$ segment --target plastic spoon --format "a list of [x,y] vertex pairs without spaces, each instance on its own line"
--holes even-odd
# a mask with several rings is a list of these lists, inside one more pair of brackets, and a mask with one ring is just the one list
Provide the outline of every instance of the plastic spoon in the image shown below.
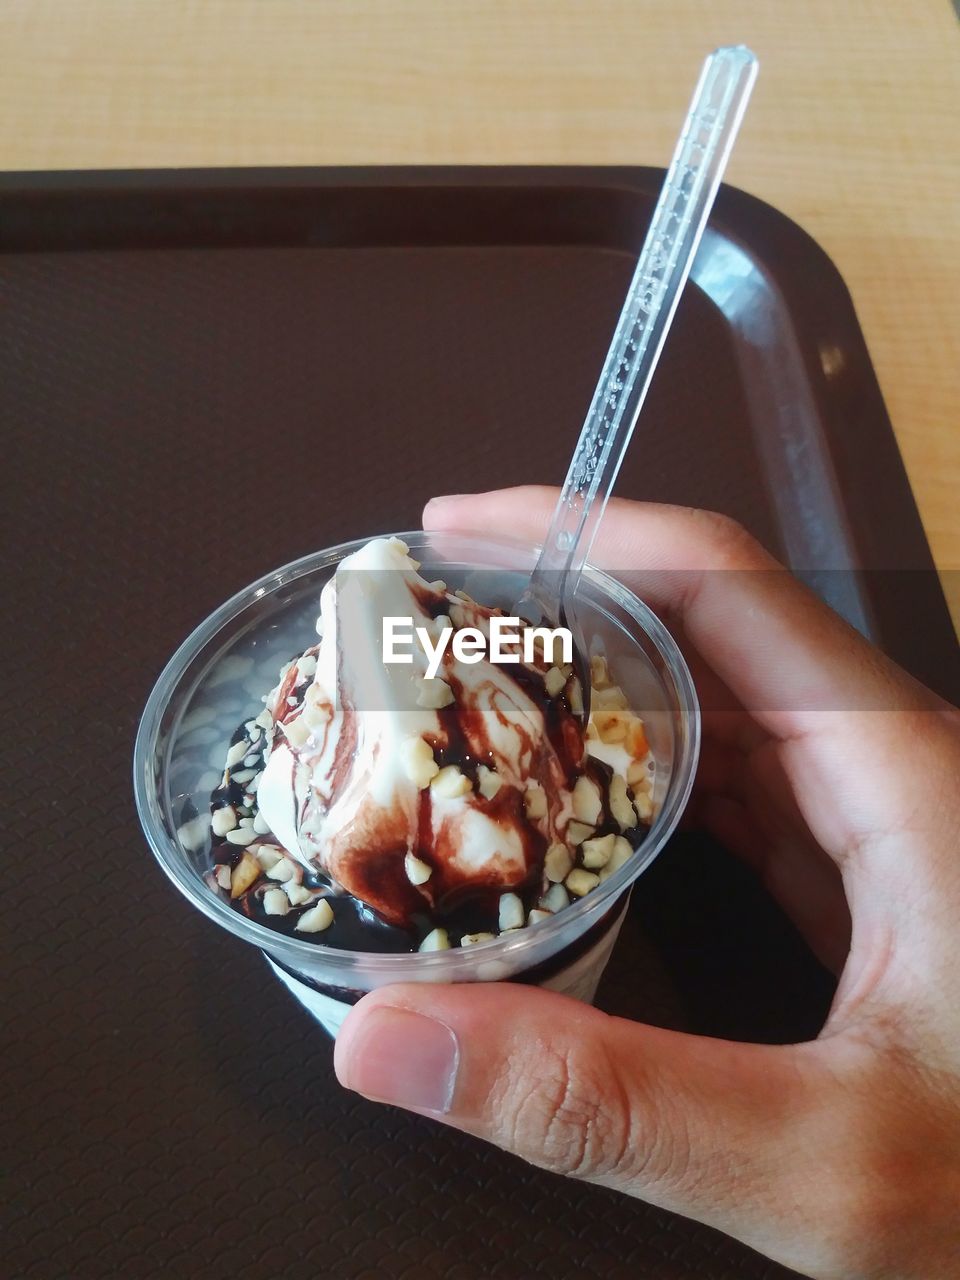
[[[514,613],[532,622],[551,626],[572,624],[570,604],[647,393],[743,117],[759,66],[754,53],[742,46],[720,48],[707,57],[685,120],[548,533],[527,588],[514,607]],[[586,716],[589,712],[590,681],[581,669]],[[574,628],[577,667],[587,661]]]

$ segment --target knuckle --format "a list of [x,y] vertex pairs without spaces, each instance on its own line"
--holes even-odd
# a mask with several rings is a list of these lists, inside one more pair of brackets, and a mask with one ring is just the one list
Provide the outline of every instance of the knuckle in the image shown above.
[[615,1074],[606,1072],[593,1053],[588,1055],[574,1047],[544,1049],[540,1046],[534,1071],[518,1072],[503,1111],[506,1131],[504,1144],[525,1158],[553,1172],[583,1178],[611,1176],[624,1171],[631,1162],[632,1132],[630,1109],[624,1096],[615,1088]]
[[719,512],[698,510],[695,516],[714,551],[719,568],[737,568],[750,567],[756,563],[760,554],[760,546],[750,533],[735,519]]

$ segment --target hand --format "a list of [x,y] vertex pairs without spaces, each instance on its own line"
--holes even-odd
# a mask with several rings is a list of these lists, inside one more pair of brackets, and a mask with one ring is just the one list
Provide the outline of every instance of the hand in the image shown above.
[[[562,996],[519,985],[398,985],[365,996],[349,1016],[336,1044],[336,1071],[345,1086],[481,1136],[545,1168],[601,1183],[712,1225],[798,1270],[823,1279],[960,1277],[960,715],[905,675],[791,578],[741,529],[722,516],[617,500],[609,505],[592,559],[617,571],[635,570],[633,585],[685,638],[703,669],[695,673],[705,705],[705,742],[695,801],[697,818],[751,863],[824,960],[842,973],[829,1019],[816,1042],[791,1046],[753,1046],[685,1035],[611,1017]],[[435,500],[425,509],[424,527],[463,531],[494,528],[531,541],[543,536],[555,498],[553,490],[524,489]]]

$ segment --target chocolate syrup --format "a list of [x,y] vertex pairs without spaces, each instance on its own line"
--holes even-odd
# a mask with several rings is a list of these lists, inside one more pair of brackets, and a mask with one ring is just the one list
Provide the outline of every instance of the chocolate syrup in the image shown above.
[[[441,899],[433,913],[413,909],[407,929],[390,924],[357,897],[337,889],[321,871],[303,871],[302,882],[305,888],[323,891],[333,911],[334,922],[320,934],[297,933],[297,920],[313,903],[280,916],[266,914],[262,902],[263,890],[275,884],[265,876],[235,901],[223,891],[219,891],[240,914],[283,935],[344,950],[381,953],[415,952],[425,937],[438,926],[447,930],[452,946],[458,945],[463,935],[499,931],[499,902],[503,887],[480,885],[467,892]],[[528,881],[513,890],[522,899],[525,914],[537,905],[542,890],[540,874],[546,840],[527,822],[519,828],[530,835],[527,850]],[[586,772],[600,787],[603,807],[602,822],[596,827],[597,836],[622,832],[609,813],[609,796],[612,771],[606,764],[587,756],[578,772]],[[418,857],[429,862],[431,855],[430,789],[421,791]],[[245,850],[221,837],[213,836],[210,858],[214,867],[226,864],[232,869],[240,862]],[[231,804],[238,808],[244,797],[243,785],[229,779],[226,786],[216,788],[211,797],[211,810]],[[498,806],[523,803],[516,790],[504,787],[486,804],[493,813]],[[452,757],[439,763],[457,763],[465,773],[482,761],[467,754],[456,759]],[[623,833],[634,847],[639,844],[647,829],[642,824]],[[403,850],[390,857],[392,868],[402,870]],[[246,738],[242,723],[231,739],[231,745]],[[267,833],[261,840],[270,844],[274,838]],[[416,891],[406,882],[405,892]],[[253,745],[247,755],[256,753]]]
[[[363,859],[349,893],[321,872],[301,871],[303,887],[322,891],[333,912],[333,922],[320,933],[296,932],[297,921],[317,900],[293,908],[285,915],[266,915],[262,894],[277,884],[264,875],[236,900],[218,888],[236,910],[279,933],[345,950],[388,953],[413,952],[435,928],[444,928],[453,947],[467,934],[499,932],[499,908],[504,886],[493,874],[487,884],[482,877],[444,886],[444,871],[453,858],[441,848],[445,830],[434,831],[431,790],[427,786],[420,791],[416,857],[431,867],[432,909],[423,894],[408,880],[403,866],[406,848],[377,850]],[[479,768],[495,764],[486,719],[471,697],[466,696],[454,672],[443,672],[455,696],[452,703],[438,711],[440,734],[427,738],[439,766],[455,765],[472,782],[474,805],[499,827],[520,836],[526,870],[524,881],[511,889],[523,902],[524,915],[537,906],[543,890],[542,871],[548,840],[525,815],[523,796],[514,787],[503,786],[489,799],[478,792]],[[570,790],[579,776],[586,773],[598,786],[602,799],[602,819],[594,835],[623,834],[635,848],[647,830],[641,825],[622,833],[610,811],[611,768],[586,754],[581,722],[572,712],[565,691],[550,697],[545,687],[545,673],[520,662],[502,668],[540,713],[548,745],[531,735],[524,745],[531,757],[530,775],[550,791],[560,785]],[[309,687],[297,674],[298,654],[285,674],[275,704],[282,722],[296,715]],[[211,795],[212,811],[231,804],[244,817],[257,816],[256,795],[248,805],[243,783],[236,782],[227,769],[224,782]],[[211,856],[213,866],[237,866],[246,849],[214,835]],[[345,710],[343,740],[336,745],[339,772],[349,768],[357,725]],[[434,619],[444,613],[451,602],[437,592],[413,588],[418,605]],[[250,767],[262,768],[267,736],[262,733],[244,756],[257,758]],[[390,903],[395,909],[394,923],[385,919],[363,899]],[[248,739],[243,723],[231,737],[231,745]],[[499,612],[465,601],[482,618]],[[265,843],[277,843],[269,833],[259,837]],[[522,726],[512,725],[513,731],[524,734]],[[316,656],[317,645],[305,652]]]

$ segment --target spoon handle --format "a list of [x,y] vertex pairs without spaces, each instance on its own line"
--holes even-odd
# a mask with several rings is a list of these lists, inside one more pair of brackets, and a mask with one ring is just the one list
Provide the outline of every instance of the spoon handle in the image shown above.
[[558,604],[574,592],[645,398],[737,134],[757,73],[758,61],[747,47],[720,47],[707,58],[671,162],[587,416],[529,590]]

